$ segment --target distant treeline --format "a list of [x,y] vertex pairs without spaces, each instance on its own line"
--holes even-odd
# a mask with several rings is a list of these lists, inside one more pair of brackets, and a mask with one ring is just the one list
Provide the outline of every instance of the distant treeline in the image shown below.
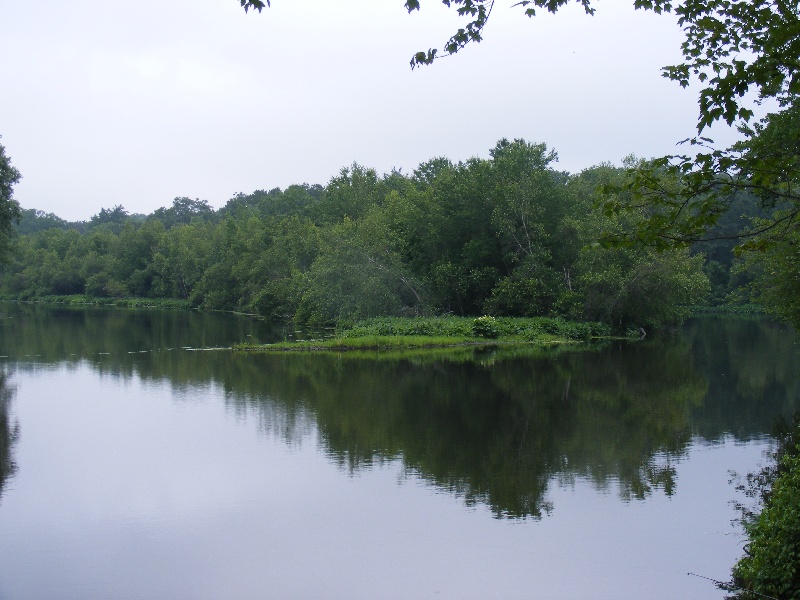
[[[149,215],[129,215],[122,206],[102,210],[88,222],[70,223],[42,211],[24,210],[14,248],[0,280],[0,294],[21,299],[77,294],[104,297],[179,298],[204,308],[254,312],[270,318],[312,324],[346,322],[374,316],[432,315],[559,316],[574,320],[603,321],[619,331],[632,327],[654,328],[682,321],[690,305],[710,300],[720,302],[744,281],[731,275],[733,241],[707,246],[703,255],[687,248],[660,252],[640,246],[610,248],[597,243],[603,233],[635,228],[637,215],[605,215],[594,209],[598,186],[621,180],[626,170],[603,164],[573,175],[553,169],[556,155],[543,144],[500,140],[486,159],[473,158],[457,165],[445,158],[430,159],[408,175],[396,171],[383,175],[356,164],[343,170],[325,186],[305,184],[235,196],[216,212],[206,201],[181,198]],[[722,226],[736,229],[736,218]]]

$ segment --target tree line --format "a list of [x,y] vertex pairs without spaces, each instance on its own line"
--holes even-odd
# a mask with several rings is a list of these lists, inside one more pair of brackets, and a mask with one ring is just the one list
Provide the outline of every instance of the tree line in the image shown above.
[[544,145],[503,139],[491,150],[489,159],[474,158],[456,164],[445,158],[433,158],[407,175],[396,170],[383,175],[357,164],[343,169],[324,186],[305,184],[235,196],[217,211],[204,201],[181,198],[149,215],[131,215],[121,206],[102,210],[88,222],[69,223],[54,215],[24,210],[11,255],[0,279],[0,293],[23,300],[51,295],[83,294],[100,297],[184,298],[197,307],[252,312],[271,318],[318,325],[370,317],[438,314],[514,316],[561,316],[569,319],[604,321],[620,331],[632,327],[652,328],[678,322],[687,315],[687,306],[704,300],[709,287],[705,257],[686,248],[655,249],[640,245],[606,247],[596,242],[606,232],[633,230],[647,213],[603,213],[594,209],[599,187],[623,180],[626,169],[603,164],[573,175],[555,169],[556,154]]

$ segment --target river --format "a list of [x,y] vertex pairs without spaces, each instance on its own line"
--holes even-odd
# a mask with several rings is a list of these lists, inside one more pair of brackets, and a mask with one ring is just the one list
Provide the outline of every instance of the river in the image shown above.
[[634,343],[613,343],[589,348],[499,349],[407,354],[247,355],[225,349],[238,340],[265,341],[289,334],[247,317],[191,312],[0,305],[0,599],[512,598],[721,599],[725,594],[704,577],[726,580],[744,545],[733,502],[746,500],[731,480],[765,464],[775,420],[800,409],[800,356],[793,331],[768,319],[709,317],[691,320],[681,331]]

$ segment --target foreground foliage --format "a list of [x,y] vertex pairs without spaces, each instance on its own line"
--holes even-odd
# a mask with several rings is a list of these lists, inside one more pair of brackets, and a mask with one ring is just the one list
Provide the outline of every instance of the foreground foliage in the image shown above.
[[13,197],[13,188],[20,179],[22,174],[11,164],[10,157],[6,155],[4,146],[0,143],[0,263],[6,259],[9,248],[9,239],[13,231],[12,226],[14,221],[20,217],[20,208],[18,203]]
[[800,496],[800,420],[795,419],[794,428],[785,435],[781,447],[776,455],[776,465],[768,468],[754,479],[763,504],[761,512],[745,521],[745,529],[750,542],[745,546],[746,555],[736,564],[733,574],[735,584],[744,590],[736,596],[743,599],[755,598],[765,595],[783,600],[795,600],[800,598],[800,506],[797,501]]

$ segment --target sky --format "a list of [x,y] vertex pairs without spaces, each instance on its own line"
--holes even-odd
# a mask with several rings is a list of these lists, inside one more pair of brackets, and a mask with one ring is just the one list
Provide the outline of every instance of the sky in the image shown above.
[[[23,177],[13,192],[22,207],[51,212],[70,221],[87,220],[102,209],[122,205],[131,213],[148,214],[182,196],[201,199],[218,209],[237,193],[307,183],[324,185],[343,168],[356,162],[384,173],[396,168],[407,174],[422,162],[442,155],[456,162],[475,156],[485,157],[501,137],[545,143],[560,155],[556,168],[574,173],[602,162],[620,163],[629,153],[644,158],[685,151],[675,144],[695,133],[698,92],[661,78],[660,67],[680,62],[681,31],[673,17],[633,10],[631,0],[596,1],[596,15],[588,17],[576,3],[553,16],[544,12],[529,20],[513,0],[497,1],[481,42],[429,66],[412,70],[408,62],[415,51],[441,46],[463,21],[437,0],[421,0],[421,10],[408,15],[401,0],[273,0],[271,8],[246,14],[236,0],[142,0],[123,2],[100,0],[4,0],[0,5],[0,142]],[[711,132],[716,141],[727,145],[736,135],[722,126]]]

